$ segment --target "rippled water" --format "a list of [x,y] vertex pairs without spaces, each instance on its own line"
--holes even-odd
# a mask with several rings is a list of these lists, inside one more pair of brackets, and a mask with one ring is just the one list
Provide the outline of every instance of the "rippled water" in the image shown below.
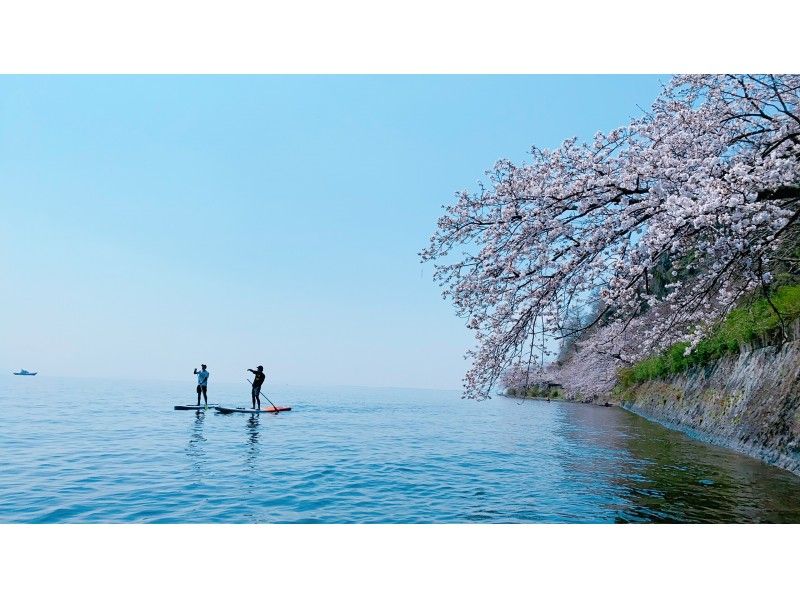
[[[293,412],[275,416],[173,411],[173,405],[193,401],[192,383],[145,383],[37,378],[8,378],[0,386],[0,522],[615,522],[638,521],[715,522],[800,522],[800,478],[729,451],[698,443],[619,409],[499,398],[480,403],[459,400],[457,392],[351,388],[272,388],[270,394],[275,403],[293,405]],[[210,400],[229,405],[246,405],[247,386],[215,384],[210,387]]]

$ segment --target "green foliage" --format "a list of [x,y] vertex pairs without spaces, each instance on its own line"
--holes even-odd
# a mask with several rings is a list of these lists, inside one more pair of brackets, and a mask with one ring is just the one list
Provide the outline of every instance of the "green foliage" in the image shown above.
[[713,329],[707,337],[701,341],[690,355],[683,355],[688,343],[677,343],[660,354],[646,359],[628,368],[621,370],[618,377],[619,383],[623,389],[647,380],[662,378],[675,374],[695,366],[704,366],[718,359],[724,355],[739,351],[745,345],[768,344],[778,336],[781,330],[781,326],[800,318],[800,285],[782,286],[770,295],[770,300],[780,314],[780,318],[766,298],[762,297],[733,310],[720,325]]

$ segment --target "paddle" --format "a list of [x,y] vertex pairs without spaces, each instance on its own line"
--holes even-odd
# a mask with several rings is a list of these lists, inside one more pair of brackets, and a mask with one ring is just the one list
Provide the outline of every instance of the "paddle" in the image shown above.
[[[277,415],[279,411],[278,407],[265,395],[259,390],[259,394],[265,398],[274,408],[275,409],[274,413]],[[253,384],[248,378],[247,380],[251,385],[252,388]]]

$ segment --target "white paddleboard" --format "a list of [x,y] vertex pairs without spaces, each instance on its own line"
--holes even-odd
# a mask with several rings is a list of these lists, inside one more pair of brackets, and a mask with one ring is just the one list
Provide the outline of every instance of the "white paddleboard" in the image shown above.
[[218,404],[209,404],[206,406],[205,404],[199,405],[175,405],[173,410],[191,410],[195,411],[199,410],[212,409],[218,406]]

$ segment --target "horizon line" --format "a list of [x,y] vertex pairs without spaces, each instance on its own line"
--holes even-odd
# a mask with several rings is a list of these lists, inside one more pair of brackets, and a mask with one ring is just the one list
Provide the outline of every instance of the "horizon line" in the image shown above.
[[[396,390],[419,390],[453,392],[460,392],[464,389],[456,388],[441,388],[389,385],[391,386],[381,386],[362,384],[314,384],[274,383],[265,383],[266,386],[271,386],[276,387],[283,386],[303,388],[354,388],[373,389]],[[43,377],[49,379],[62,379],[124,381],[129,382],[169,382],[184,383],[187,379],[155,378],[138,378],[107,376],[63,375],[45,375]],[[231,384],[237,383],[235,381],[222,379],[218,383]],[[41,372],[37,372],[37,377],[42,376]],[[14,375],[11,372],[9,376]]]

